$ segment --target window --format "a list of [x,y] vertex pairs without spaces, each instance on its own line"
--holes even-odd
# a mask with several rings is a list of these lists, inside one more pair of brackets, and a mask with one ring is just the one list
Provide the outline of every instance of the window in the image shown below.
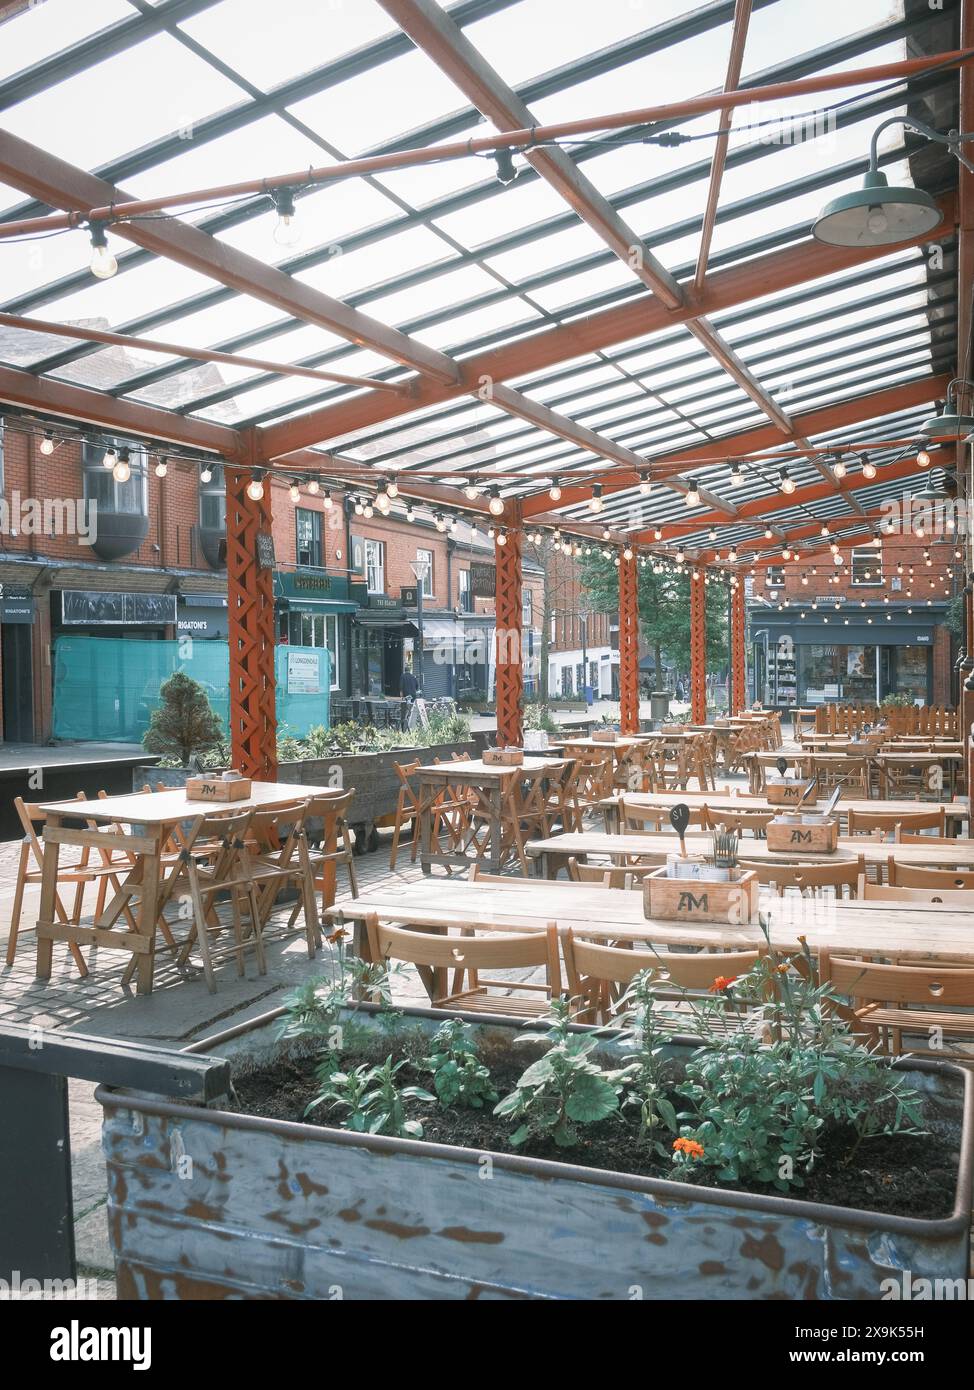
[[416,558],[418,563],[426,562],[426,570],[422,582],[422,594],[424,599],[432,599],[435,593],[434,586],[434,556],[432,550],[418,549]]
[[212,477],[208,483],[200,482],[199,489],[200,517],[200,525],[203,530],[224,531],[226,524],[226,497],[223,467],[215,464],[212,468]]
[[341,651],[339,633],[338,616],[333,614],[291,613],[286,615],[281,631],[291,646],[327,647],[330,655],[330,688],[338,691],[340,684],[339,660]]
[[377,594],[385,592],[384,569],[384,543],[370,538],[352,537],[352,571],[365,576],[368,592]]
[[881,586],[883,582],[882,569],[883,565],[882,554],[878,548],[866,547],[852,550],[850,567],[851,583],[855,586]]
[[531,591],[526,591],[522,593],[522,624],[526,627],[531,627],[533,618],[532,597]]
[[108,513],[142,516],[147,513],[145,451],[137,446],[128,445],[123,441],[112,441],[112,446],[118,450],[129,448],[130,477],[124,482],[116,482],[112,469],[103,467],[102,460],[108,445],[84,444],[84,489],[86,501],[96,503],[98,508]]
[[550,618],[550,642],[556,642],[556,624],[557,620],[556,615],[553,611]]
[[458,600],[460,609],[466,613],[473,613],[474,607],[470,584],[470,570],[460,569],[458,573]]
[[296,561],[299,566],[310,566],[321,567],[323,563],[322,554],[322,516],[320,512],[297,507],[295,514],[296,520]]
[[784,585],[784,566],[769,566],[767,570],[765,583],[767,587],[780,587]]

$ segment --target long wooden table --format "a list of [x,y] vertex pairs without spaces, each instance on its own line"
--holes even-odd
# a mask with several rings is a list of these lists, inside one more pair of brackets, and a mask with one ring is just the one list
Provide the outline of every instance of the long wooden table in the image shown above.
[[[452,869],[476,862],[492,872],[498,872],[510,854],[516,855],[525,871],[527,867],[523,849],[523,825],[549,830],[545,799],[552,779],[562,774],[568,760],[561,758],[528,757],[518,766],[487,764],[478,759],[422,766],[417,769],[417,813],[421,848],[420,857],[423,873],[429,875],[434,864]],[[456,791],[467,799],[466,826],[447,825],[438,808]]]
[[[697,923],[644,918],[642,892],[513,877],[503,885],[454,880],[447,885],[424,881],[371,892],[364,897],[334,905],[326,913],[334,922],[354,924],[355,948],[364,954],[364,922],[369,913],[403,926],[536,932],[552,924],[592,939],[652,942],[656,945],[703,946],[727,950],[758,948],[766,941],[759,924]],[[770,922],[770,943],[781,952],[800,952],[803,936],[813,954],[821,950],[886,957],[907,954],[934,961],[945,957],[974,962],[974,927],[970,913],[941,905],[820,901],[765,896],[764,903]]]
[[[861,836],[840,838],[834,854],[801,853],[770,850],[765,839],[742,837],[737,853],[741,859],[782,864],[830,864],[855,861],[861,855],[867,866],[885,867],[889,858],[895,855],[898,862],[913,866],[944,868],[974,868],[974,840],[958,839],[947,845],[880,842]],[[572,856],[583,860],[595,855],[617,861],[633,858],[663,864],[669,854],[679,853],[679,840],[673,832],[616,834],[582,831],[528,841],[525,845],[526,856],[534,862],[537,876],[552,880]],[[688,854],[711,854],[713,846],[710,835],[697,832],[684,837]]]
[[[45,813],[43,866],[36,936],[36,972],[38,979],[50,979],[55,940],[125,950],[136,957],[137,993],[146,994],[152,991],[163,851],[175,827],[202,814],[253,809],[271,809],[311,797],[333,798],[339,795],[334,788],[253,781],[251,796],[231,803],[189,800],[184,789],[100,798],[94,800],[42,803],[40,809]],[[60,848],[64,845],[126,857],[117,861],[121,889],[90,925],[56,922],[54,911]],[[119,918],[137,900],[136,930],[116,928]],[[91,828],[92,822],[99,826],[136,826],[138,833],[126,834],[116,830]],[[325,849],[334,847],[325,826]]]
[[[772,806],[765,797],[754,795],[736,795],[727,791],[673,791],[669,792],[648,792],[625,794],[625,802],[635,808],[670,810],[676,804],[687,804],[691,809],[705,806],[714,811],[772,811],[779,814],[784,808],[779,805]],[[968,800],[963,798],[939,802],[919,802],[914,799],[887,800],[844,798],[838,803],[836,814],[843,816],[851,810],[866,815],[879,813],[908,815],[944,809],[949,826],[957,827],[969,817]],[[600,802],[608,830],[618,830],[621,796],[613,796]]]

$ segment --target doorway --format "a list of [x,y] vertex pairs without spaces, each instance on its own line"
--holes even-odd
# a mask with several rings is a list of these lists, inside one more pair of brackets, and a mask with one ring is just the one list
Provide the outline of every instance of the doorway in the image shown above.
[[33,629],[29,623],[4,623],[0,643],[0,658],[2,662],[3,722],[3,740],[9,743],[32,743],[34,736],[33,713],[33,692],[31,640]]

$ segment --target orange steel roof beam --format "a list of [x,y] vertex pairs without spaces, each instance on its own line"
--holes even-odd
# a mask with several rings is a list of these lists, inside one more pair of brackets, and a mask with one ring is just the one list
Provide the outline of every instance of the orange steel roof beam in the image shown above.
[[818,74],[811,77],[728,92],[712,93],[672,103],[502,132],[497,135],[345,161],[340,164],[310,168],[139,200],[123,195],[113,199],[97,194],[67,213],[6,223],[0,226],[0,237],[75,226],[85,221],[132,217],[178,207],[260,194],[286,188],[299,188],[354,176],[379,173],[504,149],[527,149],[536,144],[602,131],[690,118],[713,111],[731,110],[741,105],[788,98],[920,75],[933,69],[961,67],[974,61],[974,51],[952,50],[943,53],[852,70]]
[[[188,224],[168,217],[135,223],[125,222],[113,228],[118,234],[153,253],[168,258],[237,291],[268,304],[304,322],[322,327],[357,345],[373,347],[379,353],[441,383],[456,383],[459,371],[450,358],[252,256]],[[82,212],[98,202],[121,203],[128,198],[120,189],[13,135],[0,129],[0,180],[47,204]],[[386,398],[392,393],[376,392],[377,397]]]
[[330,372],[215,350],[203,349],[114,332],[26,317],[0,312],[0,325],[20,330],[77,340],[87,341],[209,362],[254,369],[273,373],[353,386],[404,393],[410,389],[405,383],[388,383],[370,378]]
[[[832,246],[810,239],[804,243],[743,262],[708,277],[704,293],[694,306],[668,311],[662,303],[641,296],[596,314],[524,336],[511,343],[468,358],[460,364],[460,383],[451,386],[427,381],[418,383],[415,396],[407,400],[373,393],[313,410],[280,423],[258,428],[261,460],[265,462],[292,450],[339,437],[412,412],[482,390],[485,382],[495,383],[537,372],[614,344],[645,337],[698,315],[722,312],[864,264],[888,254],[888,248],[853,248]],[[950,194],[939,201],[946,222],[908,245],[921,245],[946,235],[955,223],[956,199]],[[779,430],[769,427],[755,449],[782,443]],[[717,443],[713,457],[724,457],[722,444]]]
[[[733,108],[727,108],[720,113],[718,128],[721,133],[716,142],[712,160],[707,199],[703,220],[696,269],[693,284],[694,292],[699,293],[704,286],[728,147],[728,137],[733,118]],[[729,59],[724,87],[725,92],[736,90],[739,83],[752,8],[752,0],[736,0]]]

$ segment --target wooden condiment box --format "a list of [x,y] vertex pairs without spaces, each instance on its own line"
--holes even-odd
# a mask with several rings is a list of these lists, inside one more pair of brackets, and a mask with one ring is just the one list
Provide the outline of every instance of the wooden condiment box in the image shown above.
[[644,895],[644,914],[647,918],[740,924],[750,923],[757,917],[759,897],[759,882],[755,872],[735,870],[737,877],[726,881],[709,880],[704,878],[668,878],[666,867],[661,867],[645,877],[643,885]]
[[246,799],[251,796],[252,786],[251,779],[242,777],[224,780],[221,776],[213,777],[197,777],[187,779],[185,790],[187,799],[205,802],[228,803]]
[[774,820],[768,823],[765,831],[768,849],[774,852],[801,853],[834,853],[837,848],[839,828],[837,819],[831,818],[821,824],[806,824],[796,821]]
[[[797,805],[807,784],[805,781],[770,781],[766,784],[765,793],[766,799],[770,805]],[[815,797],[811,796],[804,803],[807,808],[812,808],[815,804]]]
[[614,743],[617,739],[617,732],[613,729],[607,729],[605,730],[597,730],[592,732],[591,736],[592,742]]
[[522,749],[516,748],[499,749],[495,748],[488,748],[483,752],[482,760],[486,766],[521,766],[524,761],[524,753]]

